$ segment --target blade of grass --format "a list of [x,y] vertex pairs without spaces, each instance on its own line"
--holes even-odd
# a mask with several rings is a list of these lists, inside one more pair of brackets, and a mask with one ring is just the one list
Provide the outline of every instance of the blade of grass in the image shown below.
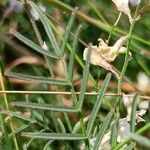
[[66,130],[64,125],[60,118],[57,118],[57,121],[60,127],[62,133],[66,133]]
[[91,114],[87,127],[87,131],[86,131],[88,136],[91,134],[93,127],[96,117],[101,105],[105,95],[105,93],[107,89],[109,82],[111,78],[111,74],[109,72],[106,77],[100,90],[99,89],[99,94],[92,110]]
[[150,140],[149,139],[137,134],[132,133],[131,136],[131,138],[140,144],[146,147],[150,148]]
[[61,48],[61,56],[63,56],[67,41],[72,27],[76,14],[76,13],[78,9],[77,6],[74,10],[73,8],[73,11],[69,21],[66,29],[64,33],[65,33],[62,44],[60,50]]
[[71,53],[68,67],[69,79],[71,81],[72,81],[73,73],[73,67],[75,59],[75,54],[78,40],[79,33],[81,29],[82,26],[80,24],[75,35],[75,38],[73,43],[73,47]]
[[28,1],[29,4],[36,10],[39,15],[41,21],[44,27],[48,37],[51,43],[53,48],[57,55],[60,55],[60,49],[58,45],[55,37],[49,22],[50,22],[46,15],[39,9],[41,8],[37,8],[39,7],[31,1]]
[[55,53],[47,51],[39,46],[35,43],[30,40],[24,36],[22,35],[18,32],[12,29],[11,28],[10,33],[13,35],[19,40],[31,48],[37,52],[42,54],[43,55],[48,56],[54,58],[59,58]]
[[9,134],[9,137],[12,137],[13,135],[18,133],[31,126],[31,124],[27,125],[23,125],[20,127],[14,130],[14,132]]
[[[72,133],[77,133],[81,128],[82,130],[82,126],[81,121],[78,121],[74,126]],[[88,116],[84,118],[83,119],[84,124],[89,120],[90,116]]]
[[[87,61],[85,63],[85,69],[84,67],[82,82],[80,90],[79,101],[79,108],[81,109],[83,104],[85,93],[87,85],[89,73],[90,63],[90,52],[89,50],[87,56]],[[90,50],[91,50],[91,45],[89,45]]]
[[[28,148],[35,139],[36,141],[36,138],[32,137],[34,138],[32,138],[27,142],[25,147],[26,147],[27,150]],[[46,131],[48,129],[45,128],[43,129],[38,132],[35,132],[38,134]]]
[[5,114],[11,116],[12,117],[16,117],[22,119],[22,120],[32,122],[36,120],[33,120],[33,119],[23,115],[22,113],[21,115],[21,112],[5,111],[0,111],[1,114]]
[[133,99],[132,106],[131,117],[130,121],[131,119],[131,122],[130,125],[131,123],[130,128],[131,132],[134,132],[135,131],[136,119],[136,113],[138,102],[138,96],[136,93]]
[[78,109],[69,107],[54,106],[53,105],[41,103],[39,104],[40,103],[25,102],[20,101],[22,102],[16,101],[18,102],[12,102],[11,105],[13,106],[22,107],[35,109],[44,110],[54,111],[63,112],[78,112]]
[[103,123],[102,124],[102,125],[96,139],[94,147],[94,150],[99,150],[99,147],[104,135],[105,134],[109,124],[110,124],[110,122],[113,116],[113,109],[111,110],[110,111],[106,117]]
[[54,140],[49,140],[45,145],[43,149],[44,150],[48,150],[48,146],[50,146]]
[[50,78],[39,76],[27,75],[19,73],[10,72],[6,72],[5,75],[9,77],[17,78],[23,80],[36,82],[49,84],[58,85],[68,85],[68,83],[66,81],[53,79],[54,78]]
[[45,139],[60,140],[83,140],[88,138],[82,135],[83,134],[78,134],[64,133],[37,133],[27,132],[23,132],[22,135],[23,136],[31,138],[36,138]]
[[119,118],[119,114],[116,114],[116,119],[114,119],[114,120],[111,127],[111,135],[110,144],[113,146],[111,147],[115,147],[117,143],[118,131]]

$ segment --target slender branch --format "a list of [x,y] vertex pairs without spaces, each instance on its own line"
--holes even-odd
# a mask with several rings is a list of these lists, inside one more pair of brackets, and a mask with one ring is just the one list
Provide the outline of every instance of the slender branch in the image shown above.
[[[128,65],[129,59],[129,51],[132,35],[132,34],[136,20],[138,13],[137,15],[138,11],[139,5],[138,5],[135,12],[133,19],[133,21],[130,28],[129,32],[128,36],[129,34],[129,39],[127,45],[127,50],[124,63],[122,68],[120,76],[118,82],[117,94],[120,93],[121,93],[121,87],[125,73]],[[119,99],[118,97],[117,104],[119,103]]]
[[114,24],[109,34],[108,41],[107,42],[109,45],[109,42],[113,33],[113,32],[119,21],[121,17],[122,13],[123,12],[120,12],[115,23]]

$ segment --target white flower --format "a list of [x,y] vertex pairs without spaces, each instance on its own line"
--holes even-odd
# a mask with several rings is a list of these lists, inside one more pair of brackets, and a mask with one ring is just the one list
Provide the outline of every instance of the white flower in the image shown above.
[[123,46],[123,45],[126,41],[128,38],[128,36],[124,36],[122,37],[112,46],[108,46],[102,39],[98,39],[99,43],[98,47],[97,45],[93,45],[87,48],[85,48],[83,55],[83,59],[86,60],[87,60],[88,55],[87,57],[87,55],[90,49],[90,62],[91,64],[100,66],[107,70],[111,71],[113,73],[118,77],[118,76],[117,72],[112,68],[112,66],[108,63],[114,61],[118,54],[118,53],[122,53],[126,52],[126,48],[124,47]]
[[134,19],[132,19],[129,7],[129,0],[112,0],[115,4],[117,8],[120,12],[122,12],[127,15],[128,15],[129,21],[131,24],[133,20]]

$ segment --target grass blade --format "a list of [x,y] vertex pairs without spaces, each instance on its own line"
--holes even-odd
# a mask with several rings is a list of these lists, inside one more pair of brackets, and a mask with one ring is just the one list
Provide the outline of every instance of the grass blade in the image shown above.
[[94,150],[99,150],[99,147],[105,133],[112,118],[113,114],[113,110],[111,110],[106,117],[103,123],[102,124],[102,125],[96,139],[94,147]]
[[131,122],[130,129],[131,127],[131,132],[134,132],[135,131],[136,119],[136,113],[138,100],[138,96],[136,93],[133,99],[132,107],[131,116]]
[[16,117],[22,119],[22,120],[31,122],[36,121],[32,119],[26,116],[25,116],[19,112],[5,111],[1,111],[0,113],[3,114],[4,114],[8,115],[12,117]]
[[64,133],[37,133],[27,132],[23,132],[22,135],[23,136],[31,138],[36,138],[45,139],[60,140],[83,140],[88,138],[82,135],[83,134],[78,134]]
[[9,134],[9,137],[12,137],[13,135],[18,133],[31,126],[31,124],[27,125],[23,125],[20,127],[14,130],[14,132]]
[[75,35],[75,38],[73,43],[73,47],[71,52],[70,61],[69,59],[69,64],[68,68],[69,76],[70,81],[72,81],[73,73],[73,68],[75,57],[75,52],[77,45],[79,33],[81,29],[82,26],[80,24]]
[[149,139],[137,134],[131,134],[131,138],[140,144],[146,147],[150,148],[150,140]]
[[39,46],[35,43],[30,40],[24,36],[22,35],[18,32],[12,29],[11,28],[10,33],[13,35],[19,40],[31,48],[37,52],[42,54],[43,55],[48,56],[54,58],[59,58],[56,54],[51,52],[47,51]]
[[[74,126],[72,133],[76,133],[80,130],[82,129],[82,122],[80,121],[78,121]],[[83,122],[84,124],[89,120],[90,116],[88,115],[87,117],[83,118]]]
[[[85,63],[85,69],[84,67],[82,82],[80,90],[79,103],[79,108],[82,108],[83,103],[86,89],[87,85],[86,87],[87,83],[89,74],[90,62],[89,63],[90,57],[90,52],[86,55],[88,55],[87,60]],[[91,48],[91,46],[88,47]]]
[[66,130],[64,125],[60,118],[57,118],[57,121],[60,127],[62,133],[66,133]]
[[105,79],[101,88],[99,92],[99,94],[95,103],[92,111],[91,114],[87,127],[87,135],[90,135],[92,131],[93,127],[96,117],[101,105],[105,95],[105,93],[107,89],[107,87],[111,78],[111,74],[109,73],[108,73]]
[[77,112],[79,111],[75,108],[68,107],[54,106],[50,104],[39,103],[25,102],[20,102],[16,101],[18,102],[12,102],[11,105],[13,106],[22,107],[34,109],[45,110],[53,111],[64,112]]
[[71,17],[69,21],[66,29],[64,33],[65,33],[61,47],[61,56],[63,56],[66,45],[69,35],[70,31],[74,21],[76,13],[78,9],[77,6],[73,11]]
[[110,142],[113,148],[114,147],[115,147],[117,143],[118,131],[119,118],[119,114],[116,114],[116,117],[113,122],[111,128],[111,137]]
[[45,145],[43,149],[44,150],[48,150],[48,147],[51,145],[54,140],[49,140]]
[[45,14],[39,9],[41,8],[37,8],[39,7],[31,1],[28,1],[29,4],[36,10],[39,15],[41,21],[44,27],[49,39],[51,43],[53,48],[57,55],[60,55],[60,49],[58,45],[55,37],[53,33],[52,29],[50,25],[49,20]]
[[41,83],[51,84],[56,85],[68,85],[68,83],[66,81],[53,79],[54,78],[50,78],[39,76],[27,75],[19,73],[10,72],[6,72],[5,75],[9,77],[17,78],[23,80],[36,82]]

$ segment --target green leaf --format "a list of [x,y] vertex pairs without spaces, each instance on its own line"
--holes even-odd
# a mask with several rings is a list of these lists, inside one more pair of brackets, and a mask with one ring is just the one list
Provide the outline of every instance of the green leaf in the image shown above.
[[136,117],[136,113],[138,101],[138,96],[136,93],[133,99],[132,105],[131,118],[131,124],[130,129],[131,127],[131,132],[134,132],[135,131]]
[[82,108],[83,103],[86,89],[86,87],[88,80],[89,72],[90,64],[89,59],[90,61],[90,51],[89,54],[86,55],[88,55],[87,60],[85,63],[85,69],[84,67],[82,82],[80,90],[79,101],[79,108]]
[[60,55],[60,49],[58,45],[55,37],[49,22],[49,19],[47,17],[36,4],[31,1],[28,1],[29,4],[36,10],[39,15],[41,21],[44,27],[49,39],[51,43],[53,48],[57,55]]
[[77,112],[79,111],[75,108],[68,107],[54,106],[49,104],[39,103],[41,104],[37,103],[27,102],[22,102],[16,101],[18,102],[12,102],[11,105],[13,106],[22,107],[35,109],[44,110],[54,111],[63,112]]
[[47,51],[39,46],[35,43],[30,40],[24,36],[22,35],[18,32],[12,29],[11,28],[10,33],[13,35],[19,40],[31,48],[37,52],[46,56],[48,56],[54,58],[59,58],[56,54],[51,52]]
[[57,121],[61,129],[62,133],[66,133],[66,130],[64,125],[60,118],[57,118]]
[[109,82],[111,78],[111,74],[109,73],[108,73],[99,92],[99,94],[92,110],[91,114],[87,127],[87,131],[86,131],[88,136],[89,135],[90,135],[92,131],[94,124],[95,120],[101,105],[105,95],[105,93],[107,89]]
[[44,150],[48,150],[48,147],[51,145],[54,140],[49,140],[45,145],[43,149]]
[[116,117],[112,123],[111,128],[111,137],[110,142],[113,148],[114,147],[115,147],[117,143],[118,131],[119,118],[119,114],[117,112]]
[[88,138],[82,135],[83,134],[78,134],[64,133],[37,133],[27,132],[23,132],[22,135],[23,136],[31,138],[36,138],[45,139],[60,140],[83,140]]
[[75,58],[75,54],[76,50],[75,52],[77,45],[79,33],[81,29],[82,26],[80,24],[75,35],[75,40],[74,38],[73,46],[70,57],[68,69],[70,82],[71,80],[72,82],[73,72],[73,67]]
[[9,134],[9,137],[11,137],[18,133],[31,126],[31,124],[27,125],[23,125],[20,127],[14,130],[14,132]]
[[78,9],[77,6],[73,11],[70,19],[68,23],[67,27],[65,31],[65,33],[61,47],[61,56],[63,56],[66,45],[69,35],[70,31],[74,21],[76,13]]
[[57,85],[68,85],[68,83],[66,81],[53,79],[54,78],[50,78],[39,76],[28,75],[19,73],[10,72],[6,72],[5,75],[9,77],[17,78],[23,80],[35,82],[42,83],[50,84]]
[[78,121],[74,126],[72,133],[77,133],[81,128],[82,130],[82,125],[83,127],[82,123],[86,124],[85,123],[89,120],[90,116],[89,115],[87,116],[84,118],[83,117],[83,122],[81,122],[81,120]]
[[150,140],[149,139],[137,134],[132,133],[131,136],[131,138],[140,144],[146,147],[150,148]]
[[96,139],[94,147],[94,150],[99,150],[99,147],[104,135],[105,134],[109,124],[110,124],[110,122],[113,116],[113,110],[111,110],[106,117],[103,123],[102,124],[102,125]]
[[23,114],[20,113],[22,112],[18,112],[6,111],[0,111],[1,114],[5,114],[10,116],[19,118],[23,120],[31,122],[35,121],[37,120],[34,120],[28,117],[23,115]]

